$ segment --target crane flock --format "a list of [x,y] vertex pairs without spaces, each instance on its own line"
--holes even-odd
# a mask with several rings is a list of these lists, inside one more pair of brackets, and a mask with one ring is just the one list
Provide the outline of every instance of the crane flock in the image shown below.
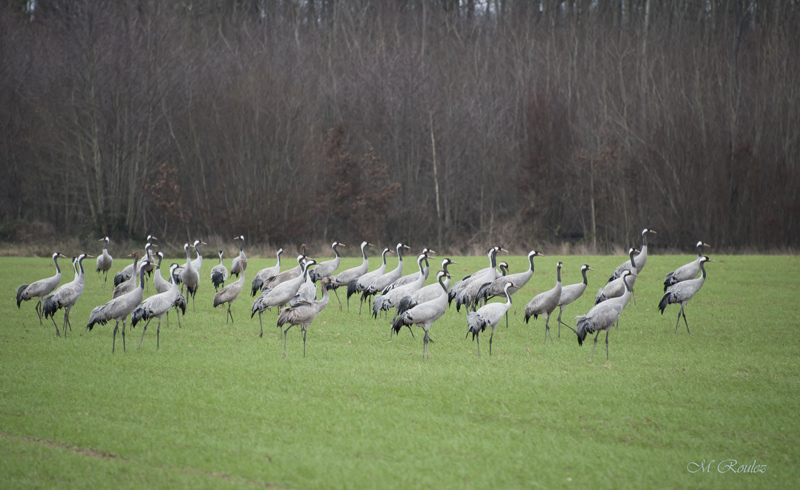
[[[285,358],[287,330],[298,324],[301,328],[304,358],[306,354],[306,337],[309,326],[329,303],[328,291],[344,286],[348,289],[347,300],[353,294],[361,293],[361,303],[371,303],[371,316],[377,319],[385,312],[387,320],[393,307],[396,311],[390,322],[390,337],[406,326],[414,337],[412,326],[419,326],[424,332],[422,358],[429,359],[430,328],[455,304],[455,311],[466,308],[467,337],[472,334],[480,356],[480,334],[490,327],[489,350],[490,357],[496,327],[504,316],[508,327],[508,312],[512,306],[512,296],[526,285],[534,275],[534,258],[545,255],[532,249],[527,255],[529,266],[527,271],[509,274],[507,262],[497,263],[497,254],[507,251],[499,245],[487,249],[488,266],[452,283],[448,267],[457,263],[448,258],[443,259],[433,284],[424,286],[429,270],[429,260],[436,252],[425,247],[417,257],[417,270],[403,277],[403,250],[411,247],[401,242],[396,244],[397,266],[387,273],[387,254],[394,253],[389,247],[383,247],[381,266],[370,272],[366,248],[373,245],[366,240],[361,243],[362,264],[338,273],[341,257],[337,248],[346,246],[338,241],[332,242],[333,259],[319,263],[308,256],[304,243],[297,258],[297,267],[281,272],[281,248],[277,252],[277,263],[258,272],[252,281],[251,294],[256,297],[251,306],[251,319],[258,313],[260,328],[259,338],[263,336],[263,314],[275,307],[279,309],[276,321],[284,338]],[[201,283],[200,274],[203,263],[200,240],[184,244],[186,263],[170,265],[169,281],[161,276],[162,251],[153,254],[155,236],[148,235],[142,262],[137,251],[129,255],[134,260],[114,276],[115,288],[110,301],[91,310],[87,330],[113,320],[112,349],[113,354],[120,321],[124,351],[126,323],[130,316],[132,328],[144,321],[141,344],[151,319],[157,318],[157,350],[160,346],[161,318],[174,308],[180,326],[180,316],[186,314],[187,297],[191,297],[194,312],[194,298]],[[628,259],[618,266],[597,294],[592,309],[578,316],[575,329],[562,320],[563,310],[582,296],[588,287],[587,271],[595,271],[587,263],[580,266],[582,282],[561,286],[562,262],[556,263],[556,286],[534,296],[524,308],[526,323],[541,316],[545,318],[545,344],[550,333],[549,319],[558,307],[558,326],[564,325],[576,334],[579,347],[590,333],[596,333],[590,358],[591,362],[600,332],[605,331],[607,360],[609,332],[633,297],[635,283],[647,260],[647,234],[657,232],[644,228],[641,249],[629,248]],[[64,309],[63,332],[71,328],[69,313],[85,289],[83,260],[94,256],[82,253],[73,259],[74,279],[60,287],[61,275],[58,259],[67,257],[56,251],[51,257],[56,268],[55,275],[19,287],[16,294],[17,306],[30,299],[39,298],[35,308],[41,324],[49,316],[59,337],[60,331],[54,317],[57,310]],[[682,317],[689,333],[685,310],[686,305],[702,287],[706,278],[705,264],[714,261],[701,253],[706,244],[699,240],[695,246],[698,252],[697,259],[665,275],[663,296],[657,306],[662,314],[669,304],[680,304],[675,333]],[[210,278],[215,290],[213,306],[227,304],[226,323],[234,321],[231,306],[245,288],[247,260],[244,250],[245,236],[234,237],[240,253],[234,258],[229,272],[223,262],[223,250],[218,251],[219,263],[211,269]],[[97,256],[97,273],[104,275],[103,288],[114,261],[107,248],[111,240],[104,236],[102,252]],[[146,275],[153,272],[155,294],[145,299]],[[317,300],[317,282],[321,284],[321,299]],[[238,280],[224,285],[231,275]]]

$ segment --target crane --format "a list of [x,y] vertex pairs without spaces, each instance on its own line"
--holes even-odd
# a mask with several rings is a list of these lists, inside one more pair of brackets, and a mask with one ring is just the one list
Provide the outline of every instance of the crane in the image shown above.
[[239,240],[239,249],[240,251],[239,256],[234,258],[232,264],[229,274],[238,276],[246,269],[247,265],[247,258],[243,250],[243,245],[246,238],[242,235],[238,236],[240,237],[235,237],[234,240]]
[[667,274],[664,281],[664,291],[666,292],[668,288],[682,281],[693,279],[701,272],[700,263],[703,256],[702,251],[702,247],[711,247],[711,246],[699,240],[695,246],[698,252],[698,257],[693,261],[680,267],[674,271]]
[[104,274],[104,283],[103,287],[105,288],[107,281],[108,273],[113,263],[113,258],[108,252],[108,245],[110,241],[109,237],[107,236],[98,240],[104,242],[102,254],[97,257],[96,266],[97,264],[97,272]]
[[377,318],[379,312],[388,310],[398,305],[404,297],[409,296],[422,287],[425,281],[425,277],[423,273],[423,265],[426,255],[423,253],[418,256],[417,261],[419,270],[419,274],[414,282],[398,287],[392,289],[388,292],[376,297],[373,303],[373,317]]
[[191,296],[193,305],[193,313],[195,310],[195,297],[199,284],[199,273],[194,267],[191,257],[190,247],[189,243],[185,243],[184,248],[187,259],[186,263],[183,267],[183,271],[179,275],[182,283],[186,289],[187,296]]
[[59,331],[54,319],[54,315],[59,309],[64,308],[65,312],[63,326],[66,339],[67,333],[67,328],[71,329],[71,325],[69,319],[69,314],[71,309],[80,297],[84,289],[85,283],[85,277],[82,262],[85,258],[92,258],[94,257],[85,253],[81,253],[76,259],[75,264],[76,268],[75,273],[75,278],[71,282],[61,286],[52,294],[45,299],[42,310],[44,318],[50,317],[56,329],[57,337],[61,337]]
[[[531,278],[534,272],[534,264],[533,259],[537,256],[543,256],[545,255],[532,249],[527,255],[529,263],[529,270],[509,275],[504,275],[490,282],[485,282],[478,290],[475,300],[475,304],[478,304],[482,299],[485,304],[492,298],[503,294],[505,282],[511,281],[515,286],[508,291],[512,295],[524,287]],[[506,313],[506,326],[508,329],[508,318]]]
[[504,287],[504,291],[507,301],[504,303],[490,303],[483,306],[476,311],[472,312],[468,312],[467,319],[468,327],[467,338],[471,332],[474,340],[477,340],[478,354],[480,357],[480,351],[479,334],[484,331],[487,327],[491,327],[491,333],[489,343],[490,349],[489,354],[491,357],[493,335],[496,327],[500,320],[510,308],[512,304],[511,297],[508,290],[515,285],[509,281]]
[[319,266],[317,265],[314,269],[310,270],[304,275],[305,279],[298,289],[296,294],[289,302],[289,306],[293,306],[300,301],[307,301],[316,300],[316,285],[311,278],[311,273]]
[[[158,259],[153,276],[153,283],[157,293],[163,293],[169,291],[173,286],[178,287],[176,280],[178,276],[176,270],[181,267],[173,262],[174,267],[170,267],[169,270],[170,280],[168,281],[164,279],[161,273],[161,265],[164,255],[160,250],[156,254]],[[180,317],[179,306],[175,305],[176,314],[180,328]],[[167,321],[167,326],[169,326],[169,312],[166,313]],[[185,314],[185,304],[183,310]]]
[[[242,269],[240,276],[236,281],[224,287],[214,295],[213,304],[214,308],[224,303],[227,303],[226,325],[228,321],[228,315],[230,319],[233,324],[233,317],[230,309],[232,304],[238,297],[243,287],[245,280],[245,270]],[[222,253],[220,250],[220,258],[222,257]]]
[[[441,289],[437,279],[437,282],[423,287],[410,295],[403,298],[396,308],[396,315],[399,316],[407,310],[421,304],[438,298],[441,291]],[[442,269],[445,274],[443,281],[445,289],[449,289],[451,277],[448,270],[449,265],[458,264],[449,258],[444,258],[441,263]]]
[[275,276],[267,280],[262,284],[261,289],[262,292],[273,288],[282,283],[299,277],[302,273],[302,266],[307,257],[306,252],[306,244],[301,245],[302,252],[297,258],[298,265],[291,269],[281,272]]
[[560,328],[561,324],[568,325],[562,321],[562,315],[564,307],[575,301],[582,296],[588,286],[588,282],[586,274],[588,270],[594,270],[587,264],[583,264],[581,267],[581,271],[583,279],[582,282],[565,286],[563,286],[558,304],[559,310],[558,322],[559,326],[558,336],[560,339]]
[[[115,351],[115,340],[120,321],[122,321],[122,330],[123,348],[126,352],[125,341],[125,323],[127,318],[142,301],[143,297],[144,281],[145,270],[143,266],[139,268],[139,283],[133,291],[113,299],[108,302],[104,305],[96,307],[92,310],[87,327],[90,332],[95,324],[100,324],[104,325],[111,320],[115,320],[116,324],[113,332],[112,345],[112,355]],[[149,262],[145,259],[143,263]]]
[[219,264],[214,266],[211,271],[211,280],[214,285],[216,291],[218,291],[221,286],[224,286],[225,281],[228,279],[228,269],[224,266],[223,261],[223,249],[218,251],[219,260]]
[[[626,292],[626,282],[623,282],[621,275],[619,278],[605,284],[597,293],[595,299],[595,304],[598,304],[609,299],[621,296]],[[630,265],[631,267],[623,270],[630,270],[632,277],[630,281],[631,291],[635,282],[637,271],[634,254],[638,251],[634,248],[629,248]]]
[[361,302],[363,303],[366,299],[375,295],[389,286],[402,277],[403,266],[402,251],[403,248],[410,250],[410,247],[400,242],[396,246],[396,251],[398,258],[398,265],[391,271],[375,278],[366,288],[362,294]]
[[700,278],[694,279],[688,279],[677,283],[669,287],[660,302],[658,307],[662,315],[669,304],[681,303],[681,308],[679,312],[675,328],[675,333],[677,333],[677,328],[682,315],[688,332],[690,334],[687,320],[685,315],[684,308],[688,302],[702,287],[706,278],[706,271],[704,265],[707,262],[716,262],[706,256],[702,256],[698,262],[702,274]]
[[413,282],[417,281],[420,275],[424,276],[423,282],[428,279],[429,271],[428,256],[431,255],[431,256],[435,255],[435,251],[424,247],[421,253],[424,257],[424,264],[423,269],[401,277],[381,290],[381,294],[386,294],[393,289],[396,288],[402,287]]
[[428,358],[428,344],[430,340],[429,333],[431,325],[437,320],[443,316],[447,309],[448,296],[447,293],[447,287],[444,283],[447,273],[442,270],[437,273],[437,285],[440,293],[435,299],[413,306],[397,316],[392,323],[392,328],[394,332],[398,333],[403,326],[417,325],[424,330],[423,347],[423,359]]
[[168,314],[169,309],[173,307],[182,309],[185,314],[186,307],[186,300],[181,294],[178,286],[175,280],[174,270],[179,267],[177,263],[173,263],[170,268],[170,287],[167,291],[161,292],[146,299],[133,310],[131,322],[134,328],[138,322],[145,320],[146,322],[143,328],[142,335],[138,348],[140,349],[148,325],[153,318],[158,318],[157,335],[157,349],[160,349],[160,327],[163,315]]
[[539,315],[544,315],[546,320],[546,329],[544,342],[546,342],[549,333],[552,345],[553,341],[549,328],[549,318],[554,310],[558,305],[562,290],[561,275],[562,261],[557,262],[557,281],[555,286],[551,289],[537,295],[526,305],[525,312],[525,320],[527,324],[532,315],[536,320]]
[[[116,287],[121,283],[129,280],[133,277],[135,282],[137,269],[134,270],[135,264],[129,265],[124,268],[114,276],[114,286]],[[157,240],[154,236],[148,234],[144,257],[151,261],[152,259],[151,251],[155,245],[151,242]],[[128,255],[129,258],[132,255]]]
[[263,325],[261,316],[264,311],[273,307],[285,305],[294,297],[305,279],[305,275],[310,267],[316,264],[316,260],[311,259],[303,261],[303,273],[296,278],[292,279],[280,284],[269,290],[263,290],[262,294],[253,302],[252,309],[251,318],[258,312],[261,329],[259,337],[263,337]]
[[323,276],[321,282],[322,298],[318,301],[314,299],[301,301],[291,306],[282,309],[279,314],[277,321],[277,326],[282,329],[284,325],[288,325],[284,331],[283,329],[284,345],[283,357],[286,358],[286,337],[289,329],[295,325],[300,325],[303,338],[303,358],[306,354],[306,337],[308,328],[315,318],[325,309],[329,302],[328,286],[331,280],[329,276]]
[[310,276],[312,281],[315,282],[324,277],[328,277],[336,271],[340,265],[341,257],[337,249],[338,246],[346,247],[345,245],[336,241],[334,241],[331,246],[334,253],[334,259],[326,261],[319,264],[312,270]]
[[277,262],[275,266],[265,268],[258,272],[252,282],[251,296],[255,296],[257,292],[261,291],[263,285],[280,273],[281,261],[281,254],[283,253],[283,249],[279,248],[277,252]]
[[23,284],[17,288],[16,297],[18,309],[23,301],[27,301],[35,297],[39,298],[35,308],[40,321],[40,325],[43,325],[42,318],[42,302],[43,298],[54,290],[60,282],[62,276],[61,271],[57,262],[58,258],[69,258],[59,252],[55,252],[51,256],[56,268],[56,275],[28,284]]
[[[656,233],[656,231],[648,228],[644,228],[641,233],[642,239],[642,245],[641,250],[635,258],[636,270],[634,275],[638,275],[643,269],[647,260],[647,248],[646,233]],[[608,283],[620,277],[623,270],[630,270],[631,266],[630,261],[626,261],[619,265],[609,279]]]
[[590,360],[590,363],[593,358],[593,354],[600,332],[605,330],[606,334],[606,339],[607,361],[609,357],[608,348],[608,336],[611,326],[617,322],[621,313],[629,301],[632,293],[632,288],[627,279],[632,276],[631,270],[624,270],[620,278],[625,286],[625,292],[620,296],[607,300],[592,307],[587,314],[581,316],[577,316],[577,329],[571,329],[576,333],[579,345],[582,345],[587,335],[596,332]]
[[[350,281],[347,287],[347,296],[348,304],[350,296],[364,291],[378,278],[384,275],[386,268],[386,255],[392,251],[387,247],[384,247],[382,251],[382,261],[380,266],[376,269]],[[364,297],[363,293],[360,302],[359,314],[360,316]]]
[[[477,281],[481,284],[491,281],[501,276],[497,270],[496,255],[501,251],[506,251],[501,247],[495,246],[488,249],[487,254],[490,261],[490,266],[465,277],[460,281],[456,282],[449,290],[449,301],[456,300],[457,311],[460,311],[460,306],[465,303],[468,298],[465,294],[467,289],[472,283]],[[474,294],[478,294],[476,289]]]
[[[333,290],[336,295],[339,302],[339,309],[342,310],[342,304],[336,291],[338,287],[345,286],[351,281],[358,278],[369,271],[369,265],[366,253],[365,248],[371,244],[364,240],[361,245],[362,264],[360,265],[344,271],[335,276],[331,276],[331,281],[328,287]],[[349,310],[349,300],[348,302],[348,312]]]
[[[136,281],[138,278],[136,274],[131,274],[127,279],[116,285],[112,294],[112,298],[115,298],[134,290],[136,286]],[[137,264],[138,266],[138,252],[134,252],[133,254],[128,255],[128,257],[133,257],[133,263],[125,268],[134,271],[134,270],[138,271]],[[115,277],[115,283],[118,276],[123,273],[118,273]]]

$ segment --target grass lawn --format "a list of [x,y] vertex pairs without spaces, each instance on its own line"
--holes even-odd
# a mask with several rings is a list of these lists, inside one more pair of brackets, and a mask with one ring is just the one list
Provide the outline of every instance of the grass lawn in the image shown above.
[[[564,285],[580,281],[580,264],[593,266],[586,295],[566,309],[563,317],[574,327],[574,316],[589,311],[596,291],[625,256],[537,257],[534,278],[514,296],[509,329],[498,326],[490,358],[486,332],[480,358],[472,339],[465,340],[467,316],[452,309],[431,328],[430,360],[422,361],[422,330],[413,339],[406,329],[389,341],[389,322],[358,314],[358,301],[340,313],[336,297],[310,327],[305,359],[299,328],[289,330],[287,357],[282,359],[283,342],[275,325],[277,310],[264,313],[265,335],[258,339],[258,318],[250,319],[249,286],[232,308],[236,324],[225,325],[225,306],[213,309],[209,272],[216,260],[205,260],[196,301],[179,329],[173,313],[169,328],[162,325],[160,350],[156,350],[154,322],[138,351],[141,327],[128,331],[126,354],[117,336],[117,353],[111,355],[112,324],[85,331],[90,310],[111,298],[111,286],[105,292],[89,258],[86,290],[70,316],[75,329],[58,339],[51,323],[40,327],[32,301],[15,308],[16,286],[54,274],[49,258],[2,258],[0,279],[6,298],[0,306],[0,479],[4,488],[175,488],[535,488],[792,488],[800,477],[800,340],[798,258],[790,256],[713,256],[705,286],[686,308],[691,334],[682,325],[673,333],[679,306],[671,305],[662,317],[657,309],[665,273],[691,260],[692,256],[659,256],[652,253],[636,284],[636,305],[628,306],[609,338],[610,360],[606,361],[603,333],[590,364],[591,341],[580,348],[573,333],[551,321],[555,343],[544,343],[544,318],[524,324],[524,306],[534,295],[555,285],[555,263],[562,259]],[[455,280],[485,265],[486,257],[453,257],[459,264],[451,269]],[[250,259],[247,285],[258,270],[274,263],[274,259]],[[503,257],[516,273],[528,267],[526,257]],[[756,461],[763,473],[734,472]],[[73,279],[68,260],[61,260],[65,283]],[[340,271],[361,259],[343,259]],[[690,473],[703,461],[711,469]],[[114,272],[129,260],[115,259]]]

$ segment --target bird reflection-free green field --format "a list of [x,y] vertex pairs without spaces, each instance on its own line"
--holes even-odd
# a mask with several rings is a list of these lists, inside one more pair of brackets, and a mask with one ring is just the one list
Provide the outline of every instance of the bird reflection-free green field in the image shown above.
[[[465,313],[452,309],[431,328],[430,360],[422,361],[422,331],[413,339],[406,329],[389,341],[389,322],[358,314],[358,300],[340,312],[336,298],[309,328],[307,354],[303,359],[299,328],[290,329],[285,360],[274,309],[264,314],[265,335],[258,339],[258,318],[249,318],[252,299],[246,290],[232,306],[235,324],[225,325],[225,307],[212,308],[211,259],[204,264],[194,313],[190,304],[180,329],[172,313],[169,327],[162,326],[160,350],[156,350],[154,322],[137,351],[142,329],[127,330],[125,354],[118,335],[116,355],[111,353],[113,324],[84,330],[90,311],[112,297],[90,266],[85,293],[71,313],[73,331],[57,339],[52,323],[40,326],[31,301],[17,309],[13,296],[17,286],[55,273],[49,258],[0,259],[4,296],[0,326],[0,478],[5,488],[175,488],[536,488],[788,488],[797,484],[800,458],[800,333],[798,259],[792,256],[713,256],[704,287],[686,308],[691,335],[682,324],[673,334],[679,306],[671,305],[662,317],[657,310],[665,273],[691,260],[692,256],[651,256],[636,284],[636,301],[623,312],[619,328],[610,330],[610,361],[606,361],[603,333],[590,364],[591,341],[579,347],[573,333],[551,321],[555,343],[544,343],[544,319],[524,323],[524,306],[534,295],[555,285],[555,262],[562,259],[564,285],[580,281],[580,264],[591,264],[587,294],[565,310],[564,317],[574,327],[574,316],[588,311],[596,291],[625,256],[537,258],[534,278],[514,296],[509,328],[498,326],[490,358],[486,332],[481,358],[467,332]],[[455,257],[454,280],[485,265],[486,257]],[[247,285],[258,270],[274,263],[275,259],[250,259]],[[525,256],[502,257],[515,273],[528,267]],[[339,270],[354,266],[360,259],[345,258]],[[73,278],[65,260],[63,284]],[[126,265],[125,260],[114,260],[114,272]],[[754,462],[764,472],[747,472]],[[725,460],[736,460],[736,466],[718,464]]]

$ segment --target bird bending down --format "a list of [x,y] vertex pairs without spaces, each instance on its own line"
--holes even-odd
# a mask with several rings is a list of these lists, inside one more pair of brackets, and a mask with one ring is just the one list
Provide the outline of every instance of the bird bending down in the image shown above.
[[223,265],[223,257],[224,253],[222,249],[218,251],[219,260],[219,264],[214,266],[211,270],[211,280],[214,285],[216,291],[218,291],[220,287],[223,287],[229,276],[227,268]]
[[630,283],[626,280],[633,275],[630,270],[624,270],[620,279],[622,280],[626,288],[622,296],[616,297],[595,305],[591,308],[587,314],[580,316],[576,316],[577,320],[576,329],[572,329],[577,336],[579,345],[582,345],[587,335],[596,332],[590,360],[592,362],[594,349],[601,331],[606,331],[606,339],[607,361],[609,357],[608,348],[608,336],[611,326],[617,322],[621,313],[630,300],[632,291]]
[[305,357],[306,345],[306,336],[309,325],[313,322],[317,315],[323,311],[329,302],[328,286],[330,281],[330,277],[324,276],[321,281],[322,298],[318,301],[314,300],[301,301],[289,307],[283,308],[280,313],[277,320],[277,326],[282,329],[283,325],[288,325],[284,331],[283,329],[284,345],[283,357],[286,358],[286,338],[288,330],[295,325],[300,325],[303,338],[303,357]]
[[57,337],[60,336],[59,331],[55,322],[54,316],[58,309],[64,308],[65,312],[63,326],[66,339],[68,327],[71,331],[71,325],[69,319],[69,314],[71,309],[80,297],[84,289],[85,283],[85,277],[82,262],[85,258],[92,258],[93,256],[83,253],[76,258],[75,265],[75,277],[72,282],[61,286],[51,295],[45,298],[43,309],[44,318],[50,317],[56,329]]
[[226,325],[228,322],[228,316],[232,324],[234,322],[231,310],[231,305],[238,297],[242,290],[245,280],[245,270],[243,269],[240,274],[239,278],[234,282],[224,287],[214,295],[213,304],[214,308],[224,303],[227,303]]
[[532,315],[536,320],[539,315],[544,315],[546,320],[545,344],[549,333],[552,345],[553,341],[549,328],[549,317],[558,305],[562,293],[561,274],[562,262],[557,262],[557,280],[556,285],[552,289],[536,295],[526,306],[525,311],[525,320],[527,324]]
[[687,320],[685,315],[684,308],[689,301],[700,290],[704,283],[706,276],[706,272],[704,266],[705,262],[716,262],[706,256],[702,256],[698,262],[702,274],[700,278],[681,281],[669,287],[660,302],[658,307],[662,315],[669,304],[681,303],[681,308],[678,314],[675,330],[676,333],[682,315],[688,332],[690,334]]
[[43,325],[42,318],[42,304],[43,298],[54,290],[60,282],[62,275],[57,260],[60,258],[67,258],[67,256],[55,251],[52,256],[56,269],[56,275],[31,283],[30,285],[26,284],[19,286],[16,293],[16,302],[19,309],[22,301],[27,301],[35,297],[39,298],[35,308],[40,321],[40,325]]
[[437,284],[440,294],[434,299],[417,305],[406,310],[395,318],[392,324],[394,332],[399,333],[400,329],[405,325],[409,326],[416,325],[420,327],[424,330],[423,347],[423,359],[428,358],[428,343],[432,341],[429,336],[430,327],[437,320],[445,314],[448,304],[447,286],[445,284],[445,280],[448,275],[444,270],[437,273]]
[[[127,318],[142,301],[143,297],[145,267],[139,268],[139,284],[133,291],[113,299],[108,302],[104,305],[94,308],[90,315],[89,321],[86,328],[91,331],[94,325],[98,323],[104,325],[111,320],[115,320],[116,324],[113,332],[112,345],[112,355],[115,350],[115,342],[116,334],[119,329],[119,323],[121,320],[123,325],[122,329],[123,347],[126,352],[125,339],[125,324]],[[142,262],[149,262],[145,260]]]
[[580,298],[583,294],[588,286],[588,282],[586,274],[587,270],[594,270],[587,264],[583,264],[581,267],[581,271],[583,279],[582,282],[565,286],[562,287],[561,295],[558,304],[559,310],[558,321],[559,325],[558,336],[560,339],[560,327],[562,324],[570,328],[573,328],[562,321],[563,308]]
[[666,274],[664,282],[664,291],[666,292],[668,288],[680,282],[696,278],[701,271],[700,266],[700,262],[703,257],[702,251],[702,247],[712,247],[702,241],[698,241],[695,246],[697,250],[698,254],[697,258],[693,261],[680,267],[674,271]]
[[281,265],[281,254],[283,253],[283,249],[279,248],[277,252],[277,262],[274,266],[265,268],[258,272],[252,282],[251,292],[251,296],[255,296],[259,292],[260,292],[264,284],[279,274]]
[[141,348],[146,329],[150,322],[154,318],[158,318],[157,335],[157,349],[160,349],[160,327],[163,315],[168,314],[169,309],[173,307],[180,308],[185,314],[186,306],[186,299],[181,295],[179,287],[174,279],[174,270],[179,267],[178,264],[173,263],[170,268],[170,288],[166,291],[155,295],[148,298],[134,309],[132,313],[132,327],[135,327],[139,321],[146,320],[142,333],[142,337],[138,348]]
[[115,277],[115,284],[118,277],[128,270],[133,271],[137,271],[137,273],[129,275],[128,278],[116,284],[113,292],[112,293],[112,299],[128,293],[135,289],[138,276],[138,270],[140,266],[138,263],[138,252],[134,252],[133,254],[128,255],[128,257],[133,257],[133,263],[127,266],[119,273]]
[[[609,299],[621,296],[626,292],[626,283],[622,282],[622,277],[618,278],[605,284],[597,293],[595,299],[595,304],[598,304]],[[629,281],[632,290],[635,283],[637,271],[634,254],[638,251],[634,248],[629,248],[630,268],[624,269],[630,271],[632,276]]]
[[511,282],[507,282],[504,288],[504,293],[507,299],[506,303],[490,303],[483,306],[474,312],[468,312],[467,319],[468,327],[467,338],[471,332],[474,340],[477,340],[478,352],[480,356],[480,349],[479,334],[484,331],[487,327],[491,326],[491,333],[489,343],[489,354],[492,355],[492,342],[495,329],[500,320],[510,308],[512,303],[509,289],[515,285]]
[[113,264],[113,260],[112,256],[108,252],[108,245],[110,241],[109,237],[107,236],[98,240],[104,242],[103,246],[103,250],[102,254],[97,257],[96,266],[97,264],[97,272],[104,274],[104,282],[103,289],[105,289],[107,281],[108,273]]

